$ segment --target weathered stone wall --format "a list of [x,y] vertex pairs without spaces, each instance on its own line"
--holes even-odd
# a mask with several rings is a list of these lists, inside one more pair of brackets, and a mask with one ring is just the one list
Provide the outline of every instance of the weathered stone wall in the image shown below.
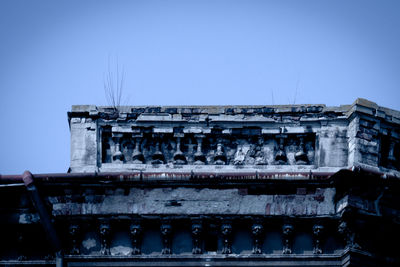
[[[82,170],[94,172],[97,168],[98,152],[98,130],[96,120],[89,117],[71,117],[69,121],[71,134],[71,168],[78,168]],[[78,108],[74,111],[78,112],[82,111],[86,112],[91,106],[81,106],[80,109]]]
[[378,170],[389,171],[398,173],[400,169],[400,125],[399,112],[380,107],[374,103],[363,99],[358,99],[348,112],[349,114],[349,166],[367,166]]
[[379,107],[374,103],[359,98],[353,105],[334,107],[326,107],[322,105],[262,106],[205,106],[183,107],[121,107],[118,111],[106,107],[86,106],[74,106],[69,114],[71,133],[71,172],[116,172],[137,170],[180,171],[233,171],[237,170],[284,171],[336,171],[340,169],[360,165],[391,172],[397,172],[400,168],[399,162],[400,158],[400,112]]
[[111,215],[173,215],[177,214],[181,216],[206,215],[263,215],[286,216],[328,216],[335,215],[335,207],[333,198],[336,190],[332,188],[319,188],[313,193],[306,192],[292,195],[248,194],[247,190],[235,189],[219,189],[205,188],[199,189],[178,187],[180,188],[161,188],[147,189],[132,188],[128,194],[122,190],[116,191],[102,195],[89,195],[89,199],[82,202],[82,198],[74,196],[50,198],[49,200],[53,205],[52,210],[54,216],[64,216]]

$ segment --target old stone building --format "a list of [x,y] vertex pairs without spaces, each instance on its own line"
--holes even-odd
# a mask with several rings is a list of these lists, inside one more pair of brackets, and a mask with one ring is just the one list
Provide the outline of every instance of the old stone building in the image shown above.
[[400,266],[400,259],[398,251],[400,215],[400,112],[381,107],[366,100],[358,99],[351,105],[328,107],[321,105],[258,106],[187,106],[165,107],[122,107],[117,110],[109,107],[73,106],[68,115],[71,134],[71,161],[68,173],[46,174],[0,175],[0,265],[23,264],[69,266]]

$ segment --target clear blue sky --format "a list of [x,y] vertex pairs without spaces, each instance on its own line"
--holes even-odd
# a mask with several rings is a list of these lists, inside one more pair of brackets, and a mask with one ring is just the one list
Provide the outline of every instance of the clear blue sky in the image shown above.
[[66,172],[69,165],[69,131],[66,113],[73,104],[107,105],[103,88],[104,74],[107,70],[109,58],[114,63],[118,57],[119,64],[125,68],[125,98],[128,105],[254,104],[321,103],[329,105],[351,104],[357,97],[367,98],[383,106],[400,110],[400,1],[377,0],[287,1],[283,0],[271,1],[90,1],[37,1],[1,0],[0,5],[0,154],[0,174],[18,174],[28,169],[35,173]]

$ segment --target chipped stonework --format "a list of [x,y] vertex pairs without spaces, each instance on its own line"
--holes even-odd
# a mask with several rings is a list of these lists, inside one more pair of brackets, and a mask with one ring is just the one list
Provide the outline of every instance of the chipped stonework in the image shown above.
[[327,107],[323,105],[257,106],[127,107],[121,107],[118,114],[106,107],[86,106],[73,106],[69,115],[71,131],[71,172],[108,172],[137,170],[150,171],[154,170],[185,171],[197,170],[202,171],[256,170],[263,171],[287,170],[292,167],[317,171],[337,171],[342,168],[361,165],[388,170],[397,173],[400,169],[400,117],[399,112],[379,107],[374,103],[359,98],[354,104],[337,107]]
[[[185,214],[189,215],[204,214],[263,215],[309,216],[324,215],[331,215],[335,214],[335,206],[333,200],[335,193],[335,189],[331,188],[320,189],[313,194],[299,195],[242,195],[238,189],[209,189],[207,188],[199,190],[191,188],[162,189],[158,188],[152,190],[132,189],[129,195],[111,196],[104,196],[102,201],[98,203],[88,203],[66,202],[62,200],[58,203],[53,203],[53,215],[57,216],[64,215],[126,214],[139,214],[143,215],[160,214]],[[175,205],[171,205],[172,199],[178,199]]]

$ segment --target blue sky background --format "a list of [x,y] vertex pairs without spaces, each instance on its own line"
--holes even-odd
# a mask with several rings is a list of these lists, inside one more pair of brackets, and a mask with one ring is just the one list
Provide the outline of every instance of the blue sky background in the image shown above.
[[107,105],[103,88],[104,76],[109,64],[115,69],[116,60],[125,71],[124,102],[130,105],[290,104],[319,103],[330,105],[350,104],[358,97],[366,98],[386,107],[400,110],[400,1],[337,0],[333,1],[309,0],[243,1],[31,1],[1,0],[0,5],[0,174],[18,174],[27,169],[35,173],[66,172],[69,165],[69,130],[67,120],[67,112],[73,104]]

